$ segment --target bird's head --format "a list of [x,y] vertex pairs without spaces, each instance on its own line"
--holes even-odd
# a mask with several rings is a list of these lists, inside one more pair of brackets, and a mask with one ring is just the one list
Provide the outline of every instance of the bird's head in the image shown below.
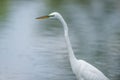
[[43,16],[35,18],[40,20],[42,19],[53,18],[59,18],[57,17],[61,15],[57,12],[53,12],[48,15]]

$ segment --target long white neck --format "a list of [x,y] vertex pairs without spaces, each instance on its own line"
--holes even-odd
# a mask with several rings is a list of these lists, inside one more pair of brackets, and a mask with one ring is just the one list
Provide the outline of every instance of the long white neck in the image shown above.
[[68,50],[70,61],[71,64],[74,64],[77,60],[72,49],[71,43],[70,42],[68,34],[68,28],[66,23],[62,16],[61,17],[60,13],[58,17],[57,15],[57,19],[59,19],[63,26],[64,30],[64,34],[66,43]]

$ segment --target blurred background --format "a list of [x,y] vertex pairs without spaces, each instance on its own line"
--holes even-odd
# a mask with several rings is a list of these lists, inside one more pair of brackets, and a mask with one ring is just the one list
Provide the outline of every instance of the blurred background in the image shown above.
[[35,20],[36,17],[49,14],[50,13],[56,11],[61,13],[66,21],[69,27],[69,34],[73,49],[77,58],[82,59],[97,67],[100,70],[111,80],[120,80],[120,0],[0,0],[0,80],[57,80],[77,80],[71,69],[68,57],[68,55],[64,39],[62,26],[57,20],[53,20],[47,19],[48,20],[39,21]]

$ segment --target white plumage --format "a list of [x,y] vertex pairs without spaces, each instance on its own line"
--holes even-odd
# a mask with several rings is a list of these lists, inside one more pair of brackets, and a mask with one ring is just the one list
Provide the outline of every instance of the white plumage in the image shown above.
[[[102,72],[87,62],[83,60],[79,60],[75,63],[78,64],[74,66],[75,70],[73,68],[74,73],[76,76],[78,80],[109,80]],[[75,67],[76,67],[76,68],[75,69]]]
[[73,52],[71,44],[69,39],[68,32],[68,28],[66,23],[61,15],[57,12],[54,12],[46,16],[38,17],[37,19],[53,18],[55,18],[59,20],[62,24],[64,29],[64,33],[66,44],[68,49],[69,57],[71,65],[72,70],[73,72],[76,76],[78,80],[109,80],[102,72],[92,65],[87,62],[83,60],[77,60]]

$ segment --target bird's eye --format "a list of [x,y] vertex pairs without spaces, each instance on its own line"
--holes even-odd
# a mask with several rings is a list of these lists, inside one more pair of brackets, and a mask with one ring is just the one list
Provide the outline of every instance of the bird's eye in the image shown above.
[[56,15],[49,15],[50,17],[54,17]]

